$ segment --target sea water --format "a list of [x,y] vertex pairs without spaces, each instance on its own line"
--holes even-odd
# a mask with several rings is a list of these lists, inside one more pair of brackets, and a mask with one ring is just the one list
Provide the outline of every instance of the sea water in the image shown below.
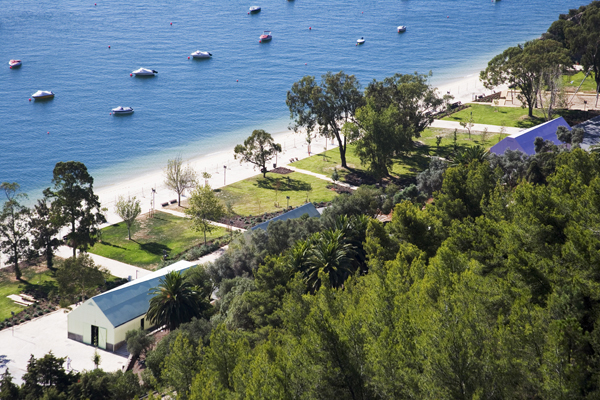
[[[23,190],[35,196],[51,183],[53,166],[59,161],[77,160],[85,163],[99,186],[163,167],[167,159],[179,153],[187,159],[234,147],[257,128],[273,132],[285,129],[290,121],[285,99],[291,85],[305,75],[320,76],[328,71],[353,73],[363,84],[398,73],[433,72],[432,85],[479,73],[489,59],[506,48],[539,37],[559,15],[583,3],[575,0],[379,0],[375,1],[285,0],[122,1],[112,0],[4,0],[0,2],[0,181],[18,182]],[[36,90],[52,90],[57,96],[49,101],[28,101]],[[140,67],[158,70],[157,76],[150,78],[130,77],[130,72]],[[135,113],[126,117],[110,115],[112,107],[133,106]],[[187,59],[194,50],[210,51],[214,56],[207,60]],[[263,30],[272,30],[272,42],[258,43]],[[9,70],[8,59],[22,59],[23,67]],[[260,4],[262,12],[248,15],[248,7]],[[407,25],[407,33],[397,34],[397,25]],[[360,36],[367,40],[361,47],[355,44]]]

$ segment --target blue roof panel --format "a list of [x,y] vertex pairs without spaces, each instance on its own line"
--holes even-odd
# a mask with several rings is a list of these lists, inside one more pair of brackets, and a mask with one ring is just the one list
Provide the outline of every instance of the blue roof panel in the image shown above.
[[572,129],[562,116],[553,120],[536,126],[514,135],[505,138],[497,144],[490,148],[490,152],[501,155],[508,149],[515,150],[519,150],[526,154],[531,155],[535,155],[535,149],[534,142],[537,137],[541,137],[545,140],[549,140],[557,145],[564,144],[558,140],[556,133],[558,126],[564,126],[570,130]]

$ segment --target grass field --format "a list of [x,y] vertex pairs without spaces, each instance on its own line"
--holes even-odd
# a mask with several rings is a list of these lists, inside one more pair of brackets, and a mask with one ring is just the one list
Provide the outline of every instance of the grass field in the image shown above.
[[[266,212],[274,212],[286,207],[287,203],[286,195],[290,197],[288,205],[296,207],[301,205],[308,201],[318,202],[323,201],[329,201],[337,195],[333,190],[327,189],[328,182],[306,174],[294,173],[283,175],[270,173],[265,179],[260,175],[225,186],[218,194],[219,198],[225,203],[231,202],[235,214],[246,216],[251,215],[259,215]],[[274,205],[278,202],[279,206]]]
[[[585,76],[584,72],[579,72],[573,75],[563,75],[563,83],[565,86],[577,88],[581,83]],[[583,84],[580,89],[580,91],[588,91],[595,92],[596,86],[593,73],[590,74],[585,80]]]
[[[165,213],[156,212],[154,218],[145,218],[138,221],[138,227],[132,231],[132,241],[128,240],[127,229],[125,223],[115,224],[102,230],[102,242],[93,246],[89,252],[130,264],[148,269],[152,269],[161,262],[165,250],[169,256],[173,257],[195,245],[202,244],[204,240],[202,232],[195,231],[190,220]],[[206,236],[208,240],[214,239],[225,235],[227,231],[223,228],[218,228]]]
[[472,111],[475,123],[510,127],[529,128],[544,122],[543,113],[539,110],[534,110],[534,118],[528,118],[528,108],[514,107],[496,107],[488,105],[478,104],[469,104],[469,107],[442,119],[452,121],[464,121],[468,120]]
[[[394,165],[389,174],[397,178],[410,178],[428,167],[430,160],[430,156],[451,157],[454,150],[454,135],[452,130],[430,128],[425,130],[419,140],[423,145],[416,146],[411,153],[394,158]],[[330,177],[336,167],[341,181],[351,171],[341,168],[339,149],[333,149],[293,163],[294,167],[325,175]],[[457,132],[457,147],[458,151],[470,146],[479,145],[489,148],[507,135],[489,133],[484,140],[482,133],[472,134],[470,139],[467,133]],[[355,145],[351,144],[347,148],[346,158],[348,166],[353,170],[365,172],[366,168],[362,164],[355,151]],[[436,136],[442,137],[439,149],[436,145]]]
[[14,281],[12,275],[7,272],[0,273],[0,322],[11,316],[11,311],[17,313],[26,308],[16,304],[6,296],[10,295],[22,293],[25,288],[32,285],[48,294],[52,289],[56,289],[56,284],[51,272],[47,270],[42,272],[36,272],[27,268],[23,270],[22,281]]

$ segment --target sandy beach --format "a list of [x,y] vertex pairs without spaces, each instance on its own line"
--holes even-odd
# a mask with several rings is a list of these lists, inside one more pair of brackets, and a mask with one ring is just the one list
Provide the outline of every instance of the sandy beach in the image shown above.
[[[168,202],[177,198],[176,193],[166,188],[164,184],[164,166],[157,166],[155,170],[139,176],[133,176],[129,179],[115,182],[109,185],[97,186],[95,190],[99,197],[103,207],[108,209],[107,215],[108,225],[119,222],[120,218],[114,213],[114,206],[119,196],[134,196],[141,201],[143,213],[150,211],[151,205],[152,189],[156,189],[155,200],[155,209],[160,209],[162,203]],[[228,150],[185,160],[201,177],[202,172],[207,172],[213,176],[209,180],[210,187],[217,188],[251,177],[259,173],[258,169],[250,164],[240,164],[234,157],[233,149],[237,143],[231,143]],[[302,159],[309,156],[305,133],[294,133],[291,129],[278,132],[271,132],[276,142],[282,144],[283,152],[277,156],[277,165],[282,166],[288,164],[292,158]],[[451,93],[458,102],[466,103],[471,102],[475,95],[488,94],[492,92],[484,87],[476,74],[438,86],[439,95]],[[325,150],[338,147],[336,141],[326,143],[323,137],[316,137],[311,144],[311,154],[319,153]]]

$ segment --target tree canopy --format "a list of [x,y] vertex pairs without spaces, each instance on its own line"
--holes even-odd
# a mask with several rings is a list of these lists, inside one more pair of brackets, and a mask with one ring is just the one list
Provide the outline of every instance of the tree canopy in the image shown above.
[[267,163],[274,158],[276,154],[281,152],[282,148],[280,144],[275,143],[271,135],[263,130],[254,130],[250,136],[241,144],[236,145],[234,152],[235,153],[234,157],[242,162],[249,162],[259,167],[263,177],[266,177],[267,169]]
[[189,200],[188,208],[185,209],[185,212],[192,220],[193,225],[196,230],[203,232],[205,245],[206,243],[206,234],[213,231],[217,227],[210,222],[213,221],[217,221],[225,215],[225,208],[208,184],[203,186],[198,186],[192,193]]
[[365,103],[360,88],[360,84],[354,75],[348,75],[341,71],[336,74],[329,72],[323,75],[320,83],[317,82],[314,76],[305,76],[299,81],[293,84],[287,94],[286,103],[290,111],[290,117],[293,121],[292,129],[297,132],[302,128],[309,134],[315,131],[327,138],[335,138],[338,143],[342,167],[347,169],[346,154],[347,139],[343,132],[342,128],[346,122],[355,122],[355,111]]
[[21,279],[21,271],[18,263],[28,254],[30,247],[30,242],[28,234],[30,230],[29,222],[30,210],[26,207],[20,204],[19,200],[26,198],[26,195],[19,193],[19,184],[15,182],[13,183],[3,182],[0,187],[4,192],[6,199],[0,212],[0,248],[4,254],[8,255],[8,261],[13,264],[14,272],[17,279]]
[[93,178],[88,172],[87,168],[82,162],[70,161],[68,162],[58,162],[53,171],[53,187],[44,190],[44,196],[51,200],[52,218],[59,227],[70,227],[70,231],[65,237],[65,243],[73,249],[73,255],[75,258],[77,249],[86,250],[96,242],[99,225],[107,221],[101,210],[98,196],[93,193]]
[[194,187],[197,185],[197,174],[189,164],[184,166],[181,155],[177,155],[174,159],[169,159],[164,170],[165,178],[164,182],[167,188],[176,192],[178,197],[178,205],[181,206],[181,196],[185,191]]

